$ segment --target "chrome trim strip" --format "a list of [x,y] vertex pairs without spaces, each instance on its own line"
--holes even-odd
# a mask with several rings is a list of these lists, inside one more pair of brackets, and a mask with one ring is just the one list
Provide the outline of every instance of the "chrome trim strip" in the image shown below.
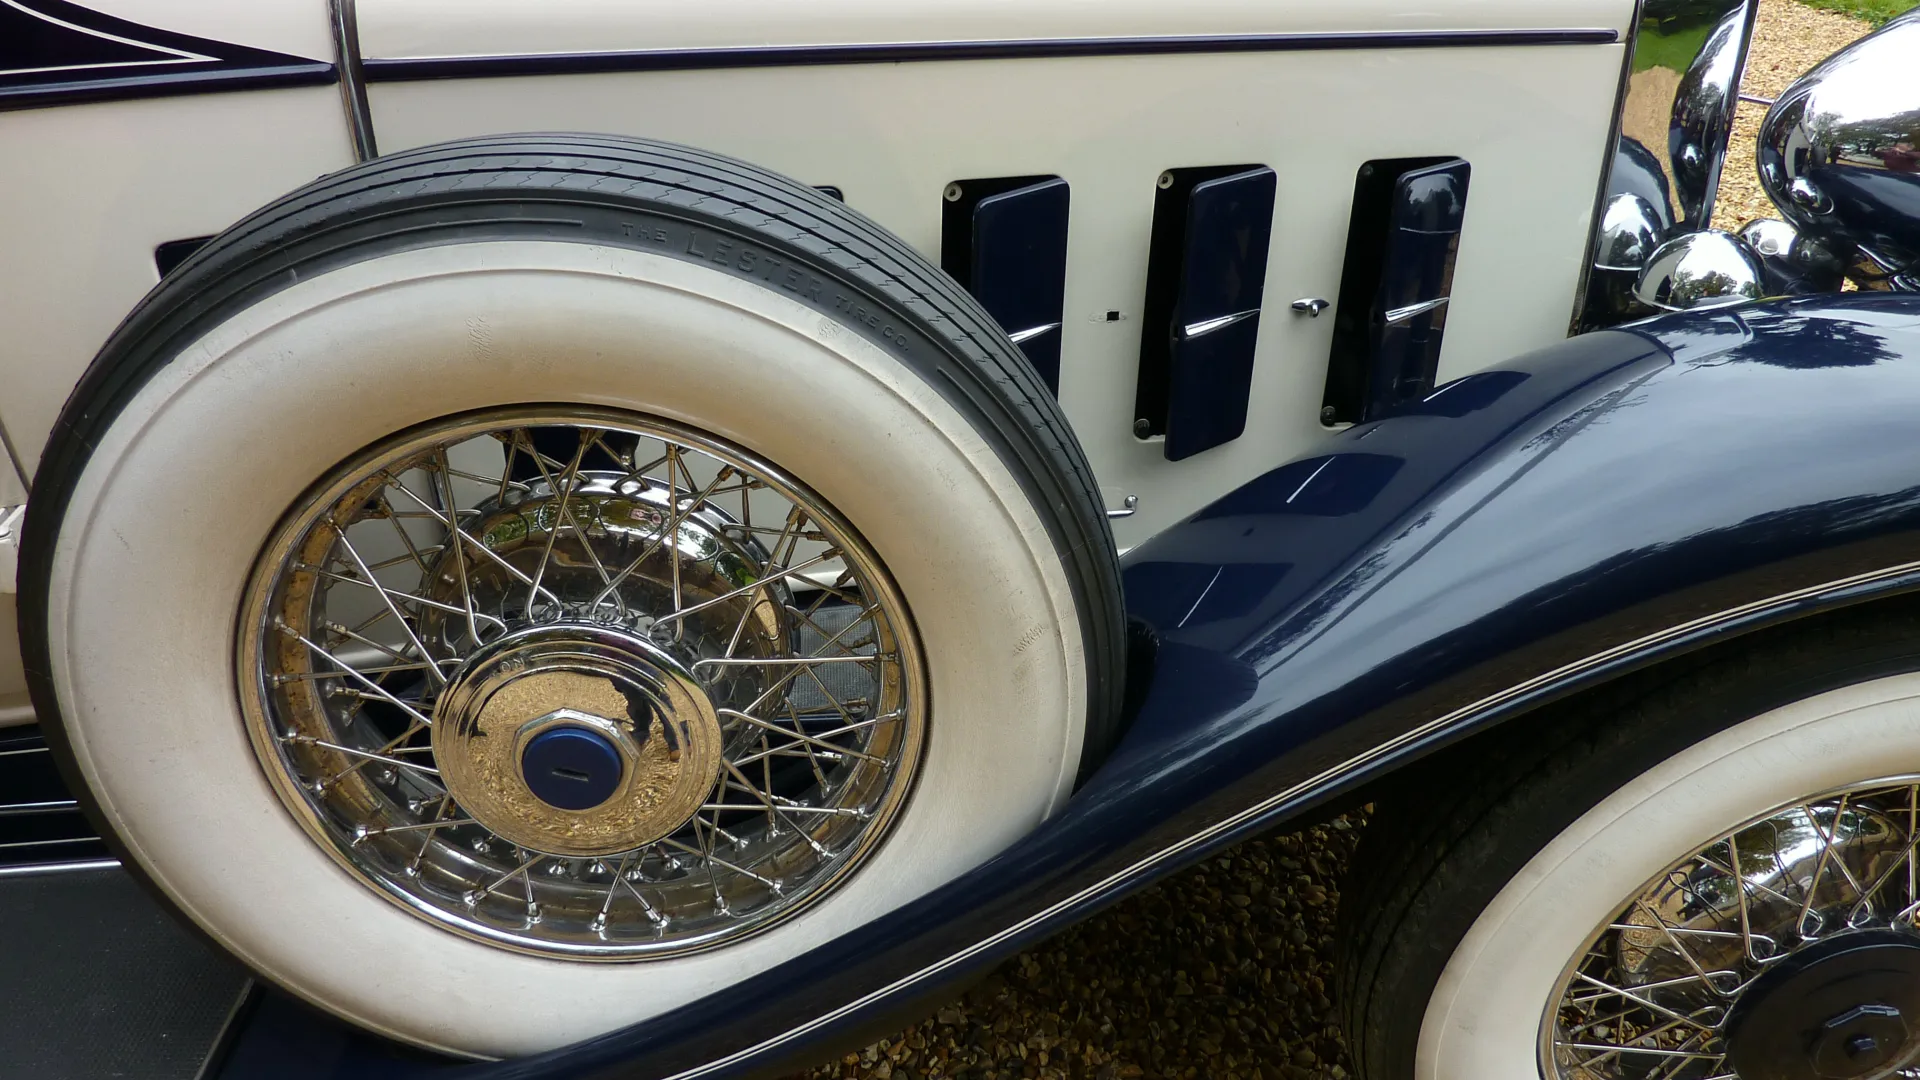
[[1193,339],[1259,315],[1260,309],[1254,308],[1186,325],[1182,329],[1181,336],[1185,339]]
[[6,757],[49,752],[49,748],[43,745],[10,750],[0,750],[0,757]]
[[106,858],[89,860],[27,864],[12,866],[0,866],[0,878],[32,876],[43,874],[82,871],[110,869],[118,868],[120,864],[117,859]]
[[87,843],[101,843],[101,838],[94,836],[72,837],[0,843],[0,851],[47,847],[55,847]]
[[0,803],[0,817],[20,816],[33,814],[79,810],[77,800],[66,799],[31,803]]
[[1411,48],[1615,44],[1620,33],[1610,28],[1492,30],[1336,32],[944,41],[818,45],[781,45],[534,54],[382,58],[368,58],[362,64],[367,82],[446,78],[780,66],[1093,56]]
[[328,0],[339,85],[356,162],[364,162],[378,156],[373,125],[365,87],[364,67],[358,38],[355,0]]
[[1009,335],[1010,341],[1017,345],[1041,336],[1047,333],[1061,328],[1062,322],[1052,322],[1013,333]]
[[1388,310],[1384,314],[1384,321],[1390,325],[1398,323],[1444,306],[1449,302],[1450,297],[1439,298]]
[[1920,585],[1920,561],[1913,561],[1792,591],[1700,617],[1635,639],[1558,667],[1454,710],[1281,791],[1174,844],[1153,853],[1001,931],[916,972],[786,1032],[712,1062],[673,1075],[667,1080],[697,1080],[802,1036],[955,965],[1106,891],[1208,840],[1247,825],[1272,810],[1327,787],[1342,778],[1464,720],[1606,664],[1707,629],[1815,598],[1836,596],[1858,587],[1908,577]]

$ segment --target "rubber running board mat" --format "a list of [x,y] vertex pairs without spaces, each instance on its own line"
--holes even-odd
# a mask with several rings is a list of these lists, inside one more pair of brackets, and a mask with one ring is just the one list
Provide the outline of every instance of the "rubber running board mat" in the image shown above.
[[16,871],[0,876],[0,1077],[63,1080],[127,1077],[143,1080],[193,1080],[201,1073],[241,999],[247,980],[244,972],[174,922],[124,870],[110,864],[88,869]]

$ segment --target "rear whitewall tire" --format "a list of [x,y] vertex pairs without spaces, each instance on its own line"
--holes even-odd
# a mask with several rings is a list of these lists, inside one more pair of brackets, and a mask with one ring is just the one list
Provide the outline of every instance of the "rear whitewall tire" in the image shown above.
[[[282,985],[356,1023],[420,1045],[488,1057],[543,1051],[644,1019],[762,972],[954,877],[1027,832],[1067,797],[1080,762],[1088,676],[1072,585],[1018,478],[952,403],[870,340],[772,288],[678,258],[612,245],[514,240],[451,243],[366,258],[277,291],[218,324],[152,374],[97,441],[59,520],[45,585],[46,648],[69,753],[105,818],[148,879],[218,942]],[[236,618],[253,563],[284,513],[335,464],[410,426],[470,410],[554,400],[622,409],[694,425],[756,453],[819,493],[862,533],[905,595],[926,656],[933,716],[913,792],[881,847],[831,895],[759,935],[699,954],[635,963],[574,963],[514,953],[430,926],[349,875],[299,827],[264,776],[241,720],[234,673]]]
[[1542,1024],[1572,961],[1623,903],[1680,856],[1779,806],[1877,778],[1920,772],[1920,673],[1869,680],[1794,701],[1709,736],[1642,773],[1573,821],[1506,883],[1456,946],[1431,994],[1420,1029],[1413,1075],[1418,1080],[1539,1080]]

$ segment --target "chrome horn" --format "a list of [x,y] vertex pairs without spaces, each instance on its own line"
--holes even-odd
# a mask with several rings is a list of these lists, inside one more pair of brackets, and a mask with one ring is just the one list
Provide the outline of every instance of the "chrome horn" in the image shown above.
[[1664,222],[1659,210],[1643,196],[1629,192],[1613,195],[1604,208],[1599,240],[1594,259],[1594,267],[1604,270],[1637,272],[1644,267],[1660,243],[1664,230]]
[[1760,298],[1765,294],[1763,265],[1744,240],[1722,231],[1710,230],[1678,236],[1659,246],[1640,274],[1634,290],[1635,297],[1646,306],[1665,312],[1739,304]]
[[1760,128],[1758,167],[1767,193],[1800,234],[1835,252],[1858,252],[1849,274],[1866,288],[1920,288],[1920,10],[1901,17],[1817,65],[1778,99]]

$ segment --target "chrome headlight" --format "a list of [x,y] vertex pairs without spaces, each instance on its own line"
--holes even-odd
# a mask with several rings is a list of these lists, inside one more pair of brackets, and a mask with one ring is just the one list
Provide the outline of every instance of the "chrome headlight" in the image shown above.
[[1838,253],[1858,252],[1865,260],[1854,262],[1853,276],[1867,286],[1920,288],[1920,211],[1920,13],[1903,16],[1824,61],[1794,84],[1774,105],[1762,126],[1757,154],[1762,182],[1780,211],[1800,232]]

